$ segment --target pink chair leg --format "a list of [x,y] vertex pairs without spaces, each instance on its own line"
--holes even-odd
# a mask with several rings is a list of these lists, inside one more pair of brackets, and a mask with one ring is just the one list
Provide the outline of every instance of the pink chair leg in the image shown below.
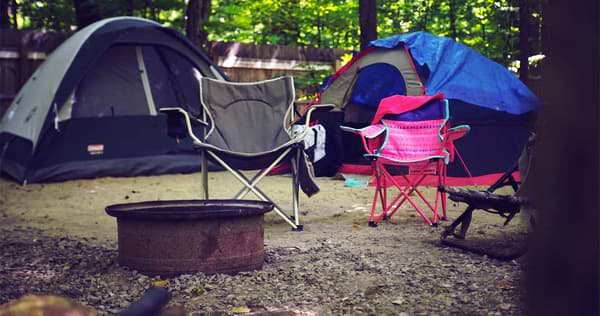
[[430,226],[437,226],[437,223],[432,223],[431,221],[414,202],[408,195],[406,192],[398,182],[388,173],[386,169],[383,169],[384,174],[385,174],[400,191],[400,192],[417,212]]
[[[445,192],[441,191],[441,193],[438,189],[438,193],[439,193],[441,197],[442,211],[442,220],[447,220],[447,197]],[[446,185],[447,171],[446,165],[441,161],[440,162],[440,170],[441,168],[440,174],[441,174],[439,186],[444,186]]]
[[381,181],[381,177],[380,172],[375,162],[373,165],[374,174],[376,182],[376,186],[373,197],[372,202],[372,206],[369,219],[368,225],[371,227],[375,227],[378,225],[377,224],[374,220],[377,207],[377,200],[380,190]]

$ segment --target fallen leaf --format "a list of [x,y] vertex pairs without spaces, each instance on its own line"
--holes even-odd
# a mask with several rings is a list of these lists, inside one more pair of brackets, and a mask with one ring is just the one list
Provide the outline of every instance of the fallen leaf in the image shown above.
[[191,293],[197,296],[202,295],[206,293],[206,290],[202,287],[194,287],[191,292],[193,292]]
[[167,280],[157,280],[159,281],[155,281],[152,283],[152,287],[157,288],[167,288],[170,284],[171,283]]
[[501,282],[499,283],[498,283],[494,286],[498,289],[513,289],[514,287],[513,285],[507,282]]
[[250,312],[250,309],[248,307],[244,306],[240,306],[236,307],[233,307],[231,310],[232,313],[237,314],[245,314]]

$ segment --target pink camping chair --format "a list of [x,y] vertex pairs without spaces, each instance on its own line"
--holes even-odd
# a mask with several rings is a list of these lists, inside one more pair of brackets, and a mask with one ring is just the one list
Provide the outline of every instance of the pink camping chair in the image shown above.
[[[446,183],[446,165],[454,159],[454,141],[468,133],[469,127],[464,125],[449,129],[448,118],[448,103],[443,94],[432,96],[405,96],[395,95],[382,100],[370,125],[360,130],[342,126],[342,130],[360,135],[366,153],[364,156],[371,161],[375,185],[375,189],[369,221],[369,226],[376,227],[380,221],[391,218],[405,202],[409,203],[430,226],[437,226],[439,218],[438,210],[442,208],[442,219],[446,219],[446,193],[440,190]],[[429,201],[419,188],[427,177],[432,177],[437,188],[434,201]],[[399,194],[389,201],[388,196],[388,183],[398,189]],[[432,218],[426,215],[421,206],[416,203],[418,198],[432,213]],[[376,215],[378,199],[381,204],[381,212]],[[393,175],[391,170],[401,169],[399,175]]]

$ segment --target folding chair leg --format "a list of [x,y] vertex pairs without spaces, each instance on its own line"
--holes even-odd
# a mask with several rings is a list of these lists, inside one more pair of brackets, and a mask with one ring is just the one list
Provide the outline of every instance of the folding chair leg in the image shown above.
[[[248,180],[243,174],[239,173],[245,180],[249,184],[235,195],[234,199],[239,199],[243,198],[246,194],[250,192],[250,186],[255,187],[262,178],[268,174],[274,166],[275,166],[289,153],[291,149],[287,149],[275,160],[266,168],[259,171],[252,179],[253,180]],[[218,160],[220,164],[225,164],[225,162],[219,158]],[[213,152],[208,152],[214,157],[216,156]]]
[[[396,204],[395,205],[391,212],[389,212],[388,218],[391,218],[403,204],[405,201],[406,203],[406,198],[401,194],[396,197],[396,199],[390,204],[392,205]],[[412,187],[411,186],[407,192],[408,197],[409,196],[415,192],[415,188]],[[418,182],[422,181],[422,179]]]
[[[255,174],[253,178],[249,180],[244,176],[244,177],[247,181],[249,183],[252,185],[254,185],[258,183],[262,178],[261,174],[264,173],[265,169],[262,169],[264,170],[260,170],[257,174]],[[240,199],[247,195],[250,191],[251,190],[247,187],[243,187],[234,197],[234,199]],[[260,176],[260,180],[259,178]],[[258,178],[258,182],[257,180]]]
[[387,185],[385,177],[382,177],[382,179],[380,191],[380,197],[382,205],[383,213],[384,215],[383,220],[386,220],[387,218],[385,215],[387,208],[388,210],[387,195]]
[[300,225],[299,204],[299,165],[302,151],[298,149],[296,152],[295,158],[292,159],[292,194],[293,216],[295,223],[297,231],[302,231],[304,226]]
[[447,173],[447,169],[446,165],[442,162],[440,162],[441,164],[441,175],[440,182],[438,188],[438,193],[439,193],[441,197],[442,215],[441,219],[444,221],[447,220],[447,195],[445,191],[439,190],[446,185]]
[[[240,197],[240,199],[244,197],[249,193],[252,192],[258,196],[261,200],[269,202],[273,204],[274,206],[274,210],[278,215],[284,214],[284,217],[288,218],[287,217],[282,207],[281,207],[269,198],[267,194],[258,187],[253,185],[252,189],[248,189],[248,191]],[[250,183],[250,181],[243,174],[239,173],[239,176],[245,179],[246,183]],[[264,197],[260,197],[256,192],[256,191],[260,193]],[[289,224],[289,221],[285,221],[288,222]]]
[[400,191],[400,192],[423,219],[431,226],[437,226],[437,223],[432,223],[431,221],[414,202],[408,195],[404,189],[402,189],[402,186],[386,171],[388,170],[383,169],[384,174],[389,177],[392,182]]
[[[251,184],[245,176],[239,172],[230,167],[228,164],[215,154],[210,151],[207,151],[208,154],[220,164],[230,172],[243,184],[258,197],[262,200],[273,203],[275,207],[273,210],[287,222],[294,229],[298,228],[296,224],[290,220],[290,218],[271,200],[262,191],[255,187],[256,183]],[[283,158],[289,151],[289,150],[283,153],[273,164],[262,172],[267,174],[273,166],[281,160],[279,158]],[[257,182],[261,179],[256,179],[255,182]]]
[[[377,208],[377,202],[382,179],[382,176],[377,164],[373,161],[374,178],[375,176],[376,186],[372,201],[372,206],[369,219],[368,225],[371,227],[377,227],[377,223],[374,219],[375,215],[375,212]],[[385,213],[385,208],[384,211]]]
[[437,223],[438,215],[438,201],[437,192],[436,195],[436,199],[435,204],[433,207],[431,204],[426,198],[418,189],[414,188],[414,191],[421,199],[433,213],[433,222],[434,224]]
[[202,185],[203,199],[209,200],[208,184],[208,163],[205,150],[201,150],[201,163],[202,181]]
[[[423,180],[425,177],[425,175],[422,175],[417,182],[413,182],[417,184],[413,186],[412,186],[410,181],[405,177],[405,182],[406,180],[408,184],[409,182],[407,193],[409,197],[413,192],[417,191],[416,188]],[[391,212],[390,212],[388,217],[391,218],[405,201],[406,201],[406,198],[402,195],[400,195],[395,199],[400,200],[398,203]],[[402,198],[401,200],[399,199]],[[391,203],[394,204],[396,203]]]
[[[405,201],[406,199],[400,194],[391,201],[381,214],[377,217],[376,222],[378,222],[382,220],[387,220],[391,219],[391,218],[399,208]],[[407,193],[410,195],[412,191],[411,191]]]

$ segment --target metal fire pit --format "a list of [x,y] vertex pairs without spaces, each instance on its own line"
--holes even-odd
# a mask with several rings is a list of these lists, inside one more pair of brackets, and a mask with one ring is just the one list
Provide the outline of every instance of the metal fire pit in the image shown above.
[[186,273],[201,272],[209,274],[220,273],[232,273],[261,269],[264,261],[264,245],[263,214],[273,209],[273,204],[268,202],[240,200],[181,200],[179,201],[155,201],[112,205],[105,208],[108,214],[117,218],[119,264],[132,268],[149,275],[171,276]]

